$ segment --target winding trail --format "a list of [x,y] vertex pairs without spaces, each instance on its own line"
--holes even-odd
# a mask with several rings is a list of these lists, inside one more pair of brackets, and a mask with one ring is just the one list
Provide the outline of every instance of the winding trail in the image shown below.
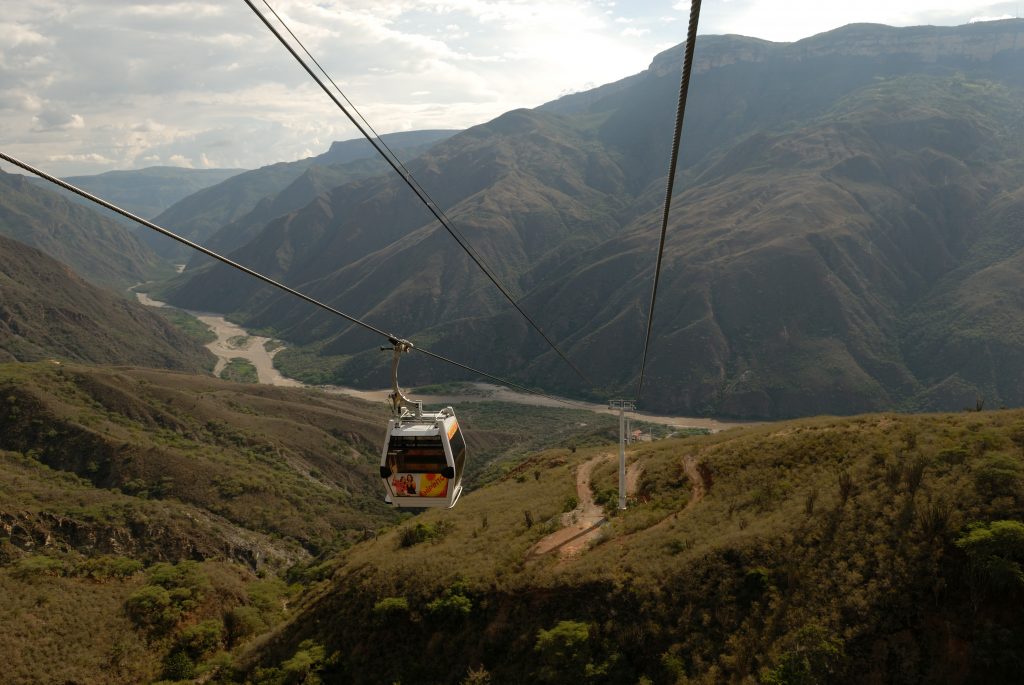
[[[573,511],[561,515],[562,528],[544,537],[532,547],[527,556],[527,561],[554,553],[565,559],[580,555],[600,533],[603,526],[608,522],[601,507],[594,502],[590,484],[592,471],[603,459],[618,458],[616,454],[602,454],[580,465],[576,473],[576,485],[579,504]],[[689,513],[706,495],[710,488],[710,474],[703,472],[695,454],[690,454],[683,457],[683,469],[691,483],[691,496],[684,508],[666,517],[646,530],[655,529]],[[626,475],[627,497],[635,496],[644,465],[639,461],[635,461],[627,467]]]
[[[596,465],[609,458],[616,459],[618,455],[613,453],[600,455],[585,462],[578,467],[576,474],[576,484],[578,504],[574,510],[561,515],[562,528],[544,537],[531,548],[527,558],[535,558],[556,552],[563,558],[578,556],[600,533],[600,528],[607,523],[603,508],[594,501],[591,485],[591,474]],[[632,496],[635,492],[643,467],[639,461],[628,466],[626,474],[627,496]]]
[[685,506],[680,510],[667,516],[647,529],[652,530],[658,529],[687,514],[702,501],[711,488],[711,479],[710,474],[702,469],[696,455],[688,454],[683,457],[683,464],[684,472],[691,484],[691,497]]

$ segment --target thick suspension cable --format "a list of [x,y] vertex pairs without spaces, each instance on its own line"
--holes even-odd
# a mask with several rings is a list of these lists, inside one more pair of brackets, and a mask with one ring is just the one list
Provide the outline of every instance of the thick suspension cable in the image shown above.
[[699,19],[701,0],[691,0],[691,6],[685,51],[683,70],[681,79],[665,200],[662,221],[660,240],[658,251],[647,326],[641,366],[635,400],[639,401],[642,390],[652,331],[658,287],[662,265],[679,151],[689,85],[692,71],[693,57]]
[[[369,331],[385,338],[393,345],[405,340],[401,337],[385,331],[337,309],[200,245],[67,182],[0,151],[0,158],[18,167],[133,221],[217,260],[227,265],[344,319]],[[427,356],[471,372],[517,390],[567,404],[573,404],[566,400],[527,388],[453,360],[424,348],[413,346],[412,349]]]
[[243,0],[308,74],[371,144],[378,153],[399,176],[437,220],[509,302],[541,336],[556,354],[585,382],[593,388],[593,383],[562,351],[519,304],[470,245],[442,211],[423,191],[407,170],[403,173],[398,164],[384,150],[380,142],[363,126],[297,52],[281,33],[256,6],[252,0]]

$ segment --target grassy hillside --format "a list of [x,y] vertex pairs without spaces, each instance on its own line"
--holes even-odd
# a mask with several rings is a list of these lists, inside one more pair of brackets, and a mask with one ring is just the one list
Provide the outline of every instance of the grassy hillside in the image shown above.
[[[576,557],[533,556],[530,547],[556,527],[574,492],[574,469],[602,449],[545,451],[494,485],[464,497],[455,512],[429,512],[336,558],[332,577],[304,597],[297,615],[270,640],[249,650],[249,677],[255,682],[276,682],[303,656],[325,682],[860,683],[1019,683],[1024,626],[1017,607],[1024,594],[1024,411],[942,415],[875,415],[795,421],[637,447],[629,457],[644,464],[637,495],[626,512],[613,516],[596,543]],[[611,463],[594,471],[592,487],[599,492],[614,485]]]
[[131,364],[197,372],[213,368],[214,356],[202,346],[202,342],[183,332],[167,318],[114,293],[86,282],[67,266],[24,244],[0,235],[0,361],[36,361],[47,359],[104,364]]
[[[42,678],[115,683],[194,678],[261,683],[328,682],[852,683],[857,682],[1011,683],[1020,680],[1023,626],[1017,606],[1024,593],[1024,411],[827,417],[737,429],[711,436],[667,440],[630,447],[631,472],[642,465],[628,510],[615,512],[616,472],[608,423],[571,412],[520,410],[518,415],[493,402],[466,402],[458,410],[474,452],[490,462],[455,510],[401,517],[381,504],[375,467],[384,409],[313,391],[252,386],[152,370],[9,365],[0,368],[0,582],[8,601],[0,609],[11,683],[34,683]],[[588,484],[608,517],[595,539],[575,555],[537,554],[536,543],[567,525],[578,502],[575,471],[596,458]]]
[[71,201],[48,188],[42,188],[25,177],[0,171],[0,234],[35,248],[73,268],[79,275],[94,284],[120,291],[140,282],[168,274],[172,271],[125,226],[93,209]]
[[[3,681],[27,685],[40,682],[137,683],[198,677],[223,679],[234,673],[232,653],[292,615],[296,597],[330,573],[331,557],[411,516],[383,505],[377,466],[386,413],[384,407],[310,390],[273,388],[163,371],[45,364],[0,364],[0,589],[7,601],[0,603],[0,658],[8,667]],[[561,442],[578,445],[607,442],[611,417],[471,401],[459,406],[459,417],[468,437],[474,482],[502,477],[540,446]]]
[[249,529],[280,536],[313,553],[343,543],[362,530],[395,518],[381,502],[376,467],[383,412],[376,407],[321,395],[249,385],[225,383],[212,378],[145,370],[8,365],[0,368],[0,391],[8,409],[0,418],[0,448],[28,453],[52,468],[76,473],[97,487],[114,488],[144,498],[179,500],[202,508]]
[[370,530],[398,519],[381,501],[375,467],[382,412],[375,408],[300,391],[283,392],[163,371],[73,366],[8,364],[0,366],[0,586],[6,600],[0,603],[0,658],[6,665],[4,682],[26,684],[44,682],[133,683],[182,678],[204,670],[210,673],[225,665],[225,652],[282,620],[304,574],[316,574],[316,555],[347,546]]

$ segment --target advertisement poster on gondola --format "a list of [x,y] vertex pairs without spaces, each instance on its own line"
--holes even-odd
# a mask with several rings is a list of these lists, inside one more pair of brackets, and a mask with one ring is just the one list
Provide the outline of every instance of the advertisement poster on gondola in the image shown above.
[[420,496],[425,497],[447,497],[448,479],[438,474],[427,473],[429,474],[421,474],[420,479]]
[[409,474],[397,473],[392,477],[391,484],[395,495],[403,497],[447,497],[448,479],[438,474],[429,473],[423,474]]

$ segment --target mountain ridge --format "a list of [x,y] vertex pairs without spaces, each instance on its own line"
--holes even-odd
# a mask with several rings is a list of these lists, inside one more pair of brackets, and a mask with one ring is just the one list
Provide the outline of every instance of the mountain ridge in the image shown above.
[[[651,384],[646,402],[683,413],[770,417],[871,410],[960,408],[983,396],[996,403],[1024,404],[1024,395],[995,370],[983,375],[963,351],[944,356],[962,367],[941,372],[914,348],[914,340],[948,338],[943,311],[910,316],[927,329],[904,325],[916,302],[940,302],[937,292],[976,239],[972,226],[998,198],[1018,187],[1024,171],[1016,158],[1024,49],[1014,41],[1024,23],[1014,21],[937,30],[851,26],[783,46],[729,37],[697,43],[698,57],[719,65],[694,80],[684,134],[662,296],[650,361]],[[678,47],[659,55],[644,73],[528,111],[514,111],[454,136],[420,158],[413,169],[538,322],[590,375],[601,377],[600,388],[582,389],[559,359],[506,307],[431,221],[405,199],[395,178],[343,185],[269,227],[235,255],[347,311],[449,352],[449,356],[528,385],[543,382],[548,390],[591,397],[620,394],[635,384],[638,361],[614,362],[640,354],[634,333],[644,326],[668,152],[659,131],[669,131],[678,77],[664,66],[678,57]],[[330,323],[215,267],[190,278],[165,295],[188,308],[216,308],[298,344],[276,357],[282,370],[336,382],[379,385],[387,380],[367,335]],[[428,382],[452,371],[423,360],[406,371],[414,382]],[[762,61],[747,61],[744,50],[755,49],[774,55]],[[959,372],[956,392],[932,390]],[[742,49],[733,62],[716,57],[732,44]],[[1012,359],[1013,342],[998,357]],[[932,43],[951,40],[945,53]]]

